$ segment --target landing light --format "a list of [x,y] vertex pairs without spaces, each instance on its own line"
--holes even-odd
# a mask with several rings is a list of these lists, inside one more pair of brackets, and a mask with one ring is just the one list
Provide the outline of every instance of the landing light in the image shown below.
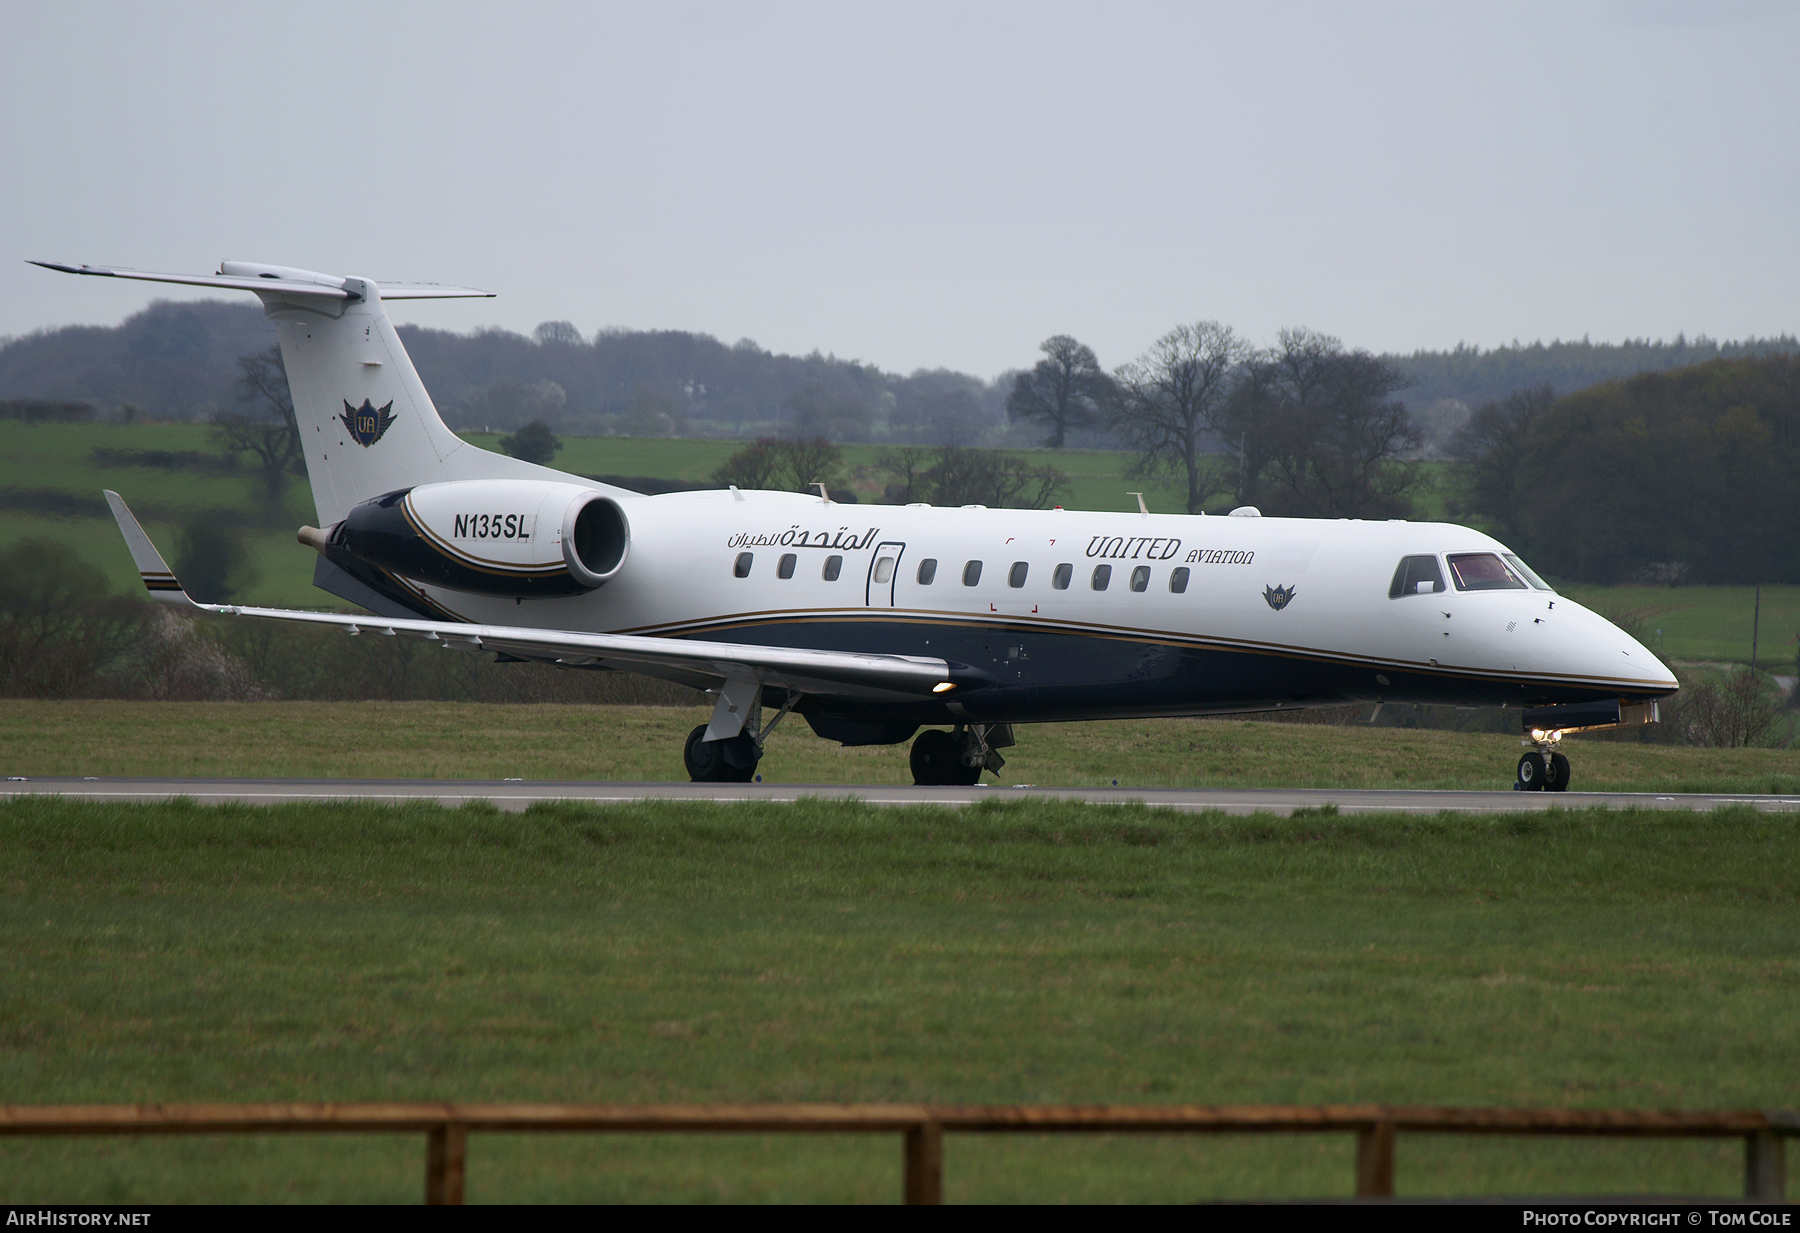
[[955,684],[947,681],[939,683],[933,687],[932,692],[936,694],[942,693],[951,690],[955,688]]
[[1531,736],[1534,741],[1542,742],[1547,741],[1554,743],[1559,742],[1563,736],[1562,730],[1547,730],[1536,728],[1531,730]]

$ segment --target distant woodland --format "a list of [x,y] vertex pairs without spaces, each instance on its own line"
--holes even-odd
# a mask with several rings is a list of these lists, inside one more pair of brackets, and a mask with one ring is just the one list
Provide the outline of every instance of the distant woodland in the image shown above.
[[1604,383],[1559,398],[1548,386],[1529,389],[1478,406],[1453,442],[1462,494],[1452,505],[1452,517],[1476,516],[1543,572],[1594,583],[1800,583],[1800,361],[1792,354],[1708,362]]
[[[1021,354],[1017,369],[990,379],[943,369],[893,373],[835,356],[774,354],[746,338],[732,343],[690,332],[606,330],[589,337],[567,322],[545,322],[529,336],[492,328],[469,334],[402,326],[400,333],[435,400],[452,427],[512,431],[537,419],[564,433],[632,436],[823,437],[842,442],[1024,446],[1045,440],[1044,426],[1008,413],[1008,399],[1039,357]],[[255,306],[209,301],[154,304],[115,327],[67,326],[0,340],[0,399],[89,404],[101,418],[214,419],[242,401],[240,358],[267,350],[273,333]],[[1398,393],[1419,433],[1417,456],[1447,457],[1452,437],[1478,405],[1547,385],[1560,395],[1610,380],[1702,362],[1800,352],[1800,339],[1783,336],[1723,343],[1704,338],[1600,344],[1585,341],[1523,344],[1374,357],[1407,383]],[[1089,448],[1129,446],[1097,416],[1064,432],[1064,445]],[[1097,356],[1100,369],[1118,371],[1134,359]]]

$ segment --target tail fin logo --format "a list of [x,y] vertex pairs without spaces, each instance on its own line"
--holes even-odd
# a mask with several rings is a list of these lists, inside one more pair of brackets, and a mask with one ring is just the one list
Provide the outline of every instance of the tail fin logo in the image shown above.
[[348,401],[344,400],[344,411],[340,417],[352,437],[366,449],[381,438],[396,419],[391,410],[393,404],[391,400],[379,409],[374,408],[370,400],[365,399],[360,407],[353,407]]

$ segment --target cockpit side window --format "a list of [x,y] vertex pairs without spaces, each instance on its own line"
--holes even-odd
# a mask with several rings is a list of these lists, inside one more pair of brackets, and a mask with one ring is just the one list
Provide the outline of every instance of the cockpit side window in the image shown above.
[[1390,598],[1398,598],[1406,595],[1441,592],[1445,590],[1443,575],[1436,555],[1411,555],[1403,558],[1398,565],[1390,586]]
[[1517,589],[1529,589],[1527,583],[1510,569],[1495,553],[1465,553],[1448,555],[1447,560],[1456,588],[1460,591],[1471,591]]

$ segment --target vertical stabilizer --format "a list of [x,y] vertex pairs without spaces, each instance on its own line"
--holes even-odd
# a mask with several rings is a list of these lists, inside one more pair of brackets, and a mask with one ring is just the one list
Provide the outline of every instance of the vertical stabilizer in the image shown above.
[[338,303],[309,296],[263,293],[266,314],[276,326],[321,527],[340,521],[356,503],[390,491],[450,479],[522,477],[543,474],[536,466],[468,446],[445,426],[382,306],[380,288],[369,279],[345,278],[342,285],[354,298]]

